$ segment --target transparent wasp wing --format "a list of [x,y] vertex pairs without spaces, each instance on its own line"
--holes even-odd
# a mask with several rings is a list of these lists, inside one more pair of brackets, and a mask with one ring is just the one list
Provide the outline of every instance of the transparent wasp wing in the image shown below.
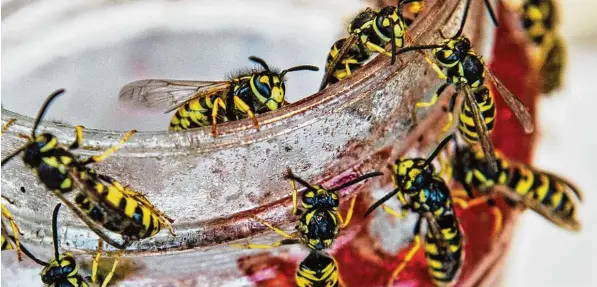
[[466,104],[470,107],[477,132],[480,144],[485,155],[488,161],[488,165],[493,172],[497,172],[497,162],[495,154],[495,150],[492,142],[486,125],[478,105],[472,92],[468,86],[464,85],[463,84],[462,89],[464,93],[464,100]]
[[[118,249],[126,249],[129,244],[128,242],[119,243],[103,230],[104,228],[97,223],[90,219],[88,215],[70,200],[65,197],[60,191],[54,191],[54,194],[72,211],[97,235],[108,244]],[[81,179],[78,172],[74,170],[69,170],[69,174],[73,180],[76,190],[86,195],[88,199],[95,203],[100,203],[101,199],[95,191],[93,185],[89,182],[85,181]]]
[[526,106],[497,78],[489,68],[485,64],[485,69],[490,79],[506,103],[517,118],[521,124],[523,128],[526,133],[532,133],[534,129],[533,119]]
[[347,38],[343,45],[338,52],[336,56],[326,67],[324,76],[320,85],[319,91],[323,90],[326,86],[329,80],[333,74],[336,70],[336,66],[347,54],[352,46],[356,44],[357,40],[355,36],[352,35]]
[[130,83],[121,88],[119,95],[119,100],[142,104],[151,108],[164,108],[166,113],[174,110],[188,101],[195,98],[210,94],[227,91],[231,83],[230,81],[193,81],[173,80],[150,79],[135,81]]
[[435,219],[431,213],[425,213],[424,216],[425,217],[428,224],[428,228],[431,232],[439,247],[440,247],[438,251],[441,253],[439,254],[445,255],[447,248],[448,250],[449,244],[447,240],[446,240],[441,231],[441,228],[439,224]]
[[580,231],[581,225],[577,220],[566,219],[562,218],[555,213],[550,207],[545,205],[538,201],[531,198],[522,196],[511,189],[507,186],[501,185],[497,185],[493,187],[493,191],[497,192],[503,195],[507,198],[515,202],[516,202],[524,207],[529,208],[536,212],[551,222],[562,228],[573,231]]

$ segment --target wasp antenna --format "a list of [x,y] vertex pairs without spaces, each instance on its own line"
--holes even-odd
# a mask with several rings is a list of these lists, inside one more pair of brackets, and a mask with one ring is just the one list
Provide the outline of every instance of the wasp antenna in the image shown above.
[[58,203],[55,208],[53,212],[52,221],[52,232],[54,249],[55,257],[56,260],[59,260],[59,252],[58,247],[59,249],[58,236],[58,230],[57,225],[58,217],[58,213],[60,209],[62,203]]
[[302,185],[315,192],[318,190],[311,185],[311,184],[299,177],[291,173],[290,173],[286,175],[285,174],[285,178],[295,180],[299,182]]
[[385,196],[378,200],[365,212],[364,217],[366,217],[371,213],[378,207],[394,196],[398,193],[400,188],[398,187],[391,192],[385,195]]
[[50,94],[45,101],[39,111],[34,123],[31,135],[34,140],[35,138],[37,129],[46,112],[48,107],[53,100],[58,96],[59,96],[66,91],[63,89],[59,89]]
[[3,166],[14,157],[24,150],[25,148],[25,146],[23,146],[11,154],[7,156],[1,160],[1,166]]
[[262,59],[258,57],[254,56],[250,56],[249,59],[250,60],[259,64],[267,71],[270,71],[270,69],[266,62]]
[[432,153],[426,161],[425,160],[424,166],[427,166],[434,160],[444,147],[446,145],[451,141],[454,136],[454,134],[450,134],[450,135],[443,139],[442,141]]
[[311,65],[300,65],[298,66],[292,67],[288,69],[284,70],[280,73],[280,77],[283,78],[286,73],[291,72],[304,70],[315,71],[319,71],[319,68],[315,66]]
[[490,0],[484,0],[485,5],[488,11],[490,17],[492,21],[496,27],[499,27],[499,25],[498,21],[491,4],[489,1]]
[[331,192],[334,192],[355,184],[370,178],[378,176],[382,176],[384,174],[381,172],[376,171],[374,172],[368,173],[361,176],[345,183],[339,186],[332,188],[327,191]]
[[[467,0],[467,2],[466,2],[460,26],[458,30],[454,36],[451,38],[454,39],[458,37],[462,34],[466,21],[468,14],[471,1],[472,0]],[[484,0],[486,1],[488,0]]]

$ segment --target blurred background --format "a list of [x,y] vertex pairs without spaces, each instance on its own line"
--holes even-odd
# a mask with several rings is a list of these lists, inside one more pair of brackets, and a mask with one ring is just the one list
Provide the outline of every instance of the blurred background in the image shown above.
[[[2,0],[2,107],[32,117],[48,93],[58,88],[67,88],[65,99],[53,105],[47,118],[73,124],[82,124],[89,128],[124,130],[135,128],[141,130],[165,130],[171,116],[159,110],[135,109],[116,101],[121,86],[131,81],[146,78],[201,80],[222,80],[236,69],[254,66],[246,58],[252,55],[262,57],[271,65],[283,69],[294,65],[309,64],[320,66],[321,72],[294,72],[287,77],[287,99],[291,102],[314,93],[323,74],[323,65],[330,46],[344,31],[347,20],[369,1],[268,0],[238,1],[152,1],[44,0],[30,1]],[[573,181],[585,192],[586,200],[579,213],[584,228],[579,235],[561,230],[534,213],[528,211],[520,218],[502,286],[597,286],[597,249],[593,243],[597,235],[597,198],[593,195],[597,187],[597,126],[588,124],[597,102],[593,80],[597,77],[597,23],[594,15],[597,10],[597,0],[560,0],[561,34],[568,46],[568,58],[564,86],[550,96],[541,98],[539,109],[539,135],[535,155],[535,166],[563,176]],[[2,278],[7,280],[11,276],[3,272]]]

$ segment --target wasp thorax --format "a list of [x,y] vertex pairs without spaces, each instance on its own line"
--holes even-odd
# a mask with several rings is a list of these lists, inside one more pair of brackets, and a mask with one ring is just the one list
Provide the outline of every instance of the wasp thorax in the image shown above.
[[335,215],[332,211],[324,209],[313,209],[303,215],[299,224],[299,230],[303,239],[308,247],[315,250],[322,250],[328,248],[336,237],[339,230]]

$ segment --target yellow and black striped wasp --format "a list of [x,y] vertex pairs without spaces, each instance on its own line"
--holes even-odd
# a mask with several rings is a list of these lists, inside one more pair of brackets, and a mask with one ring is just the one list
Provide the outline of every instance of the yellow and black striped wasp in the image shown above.
[[470,146],[460,146],[456,145],[451,160],[451,178],[463,185],[469,196],[473,197],[472,188],[484,194],[469,202],[469,206],[481,203],[493,201],[498,194],[503,195],[511,206],[516,207],[530,208],[561,228],[574,231],[579,231],[581,226],[576,213],[578,203],[583,201],[583,194],[574,184],[554,174],[535,169],[527,165],[509,160],[497,152],[497,158],[498,172],[492,172],[489,168],[489,164],[482,151],[478,147]]
[[[462,34],[468,13],[471,0],[467,0],[459,29],[453,37],[443,40],[440,44],[410,46],[399,50],[397,54],[413,51],[432,50],[434,61],[423,54],[440,78],[456,88],[456,96],[462,93],[464,97],[463,106],[458,117],[465,123],[459,125],[464,139],[470,143],[480,142],[493,170],[497,170],[494,147],[489,137],[490,130],[493,126],[495,111],[494,102],[491,93],[485,84],[486,75],[492,81],[504,100],[518,119],[527,133],[531,133],[534,129],[532,118],[525,105],[497,79],[486,65],[481,57],[475,53],[468,38]],[[429,103],[419,103],[419,107],[433,105],[440,95],[436,94]]]
[[[37,129],[47,109],[54,99],[63,94],[65,90],[61,89],[50,94],[42,106],[37,116],[30,136],[22,135],[28,140],[25,145],[6,157],[2,159],[2,167],[18,154],[23,153],[23,163],[34,172],[42,183],[69,208],[92,230],[102,239],[98,241],[97,258],[101,253],[103,241],[120,250],[114,263],[114,269],[127,246],[132,242],[153,236],[159,232],[161,228],[168,228],[171,234],[175,234],[170,224],[173,220],[169,218],[154,206],[140,193],[128,187],[124,186],[109,176],[97,173],[88,165],[101,162],[115,152],[135,131],[130,131],[116,144],[99,155],[83,158],[74,155],[71,151],[79,147],[83,140],[83,126],[75,127],[76,140],[68,147],[63,147],[58,141],[57,137],[49,133],[37,134]],[[110,237],[103,229],[119,234],[124,239],[122,243],[118,242]],[[75,190],[74,203],[67,199],[65,195]],[[106,285],[114,272],[110,272],[102,284]],[[96,273],[98,266],[95,260],[92,273]],[[95,275],[91,280],[95,283]]]
[[458,278],[464,255],[464,238],[457,218],[454,212],[452,199],[449,188],[441,177],[436,173],[432,162],[454,135],[450,135],[441,142],[428,158],[401,158],[388,167],[392,170],[392,177],[395,189],[377,201],[365,212],[365,217],[392,197],[396,196],[403,206],[401,214],[384,204],[383,211],[400,218],[405,218],[409,209],[419,215],[414,232],[414,244],[401,263],[394,271],[388,283],[390,287],[412,258],[421,245],[421,226],[424,218],[427,222],[428,226],[425,238],[425,254],[429,273],[436,286],[453,286]]
[[[339,211],[340,198],[338,192],[343,189],[372,177],[383,175],[381,172],[373,172],[365,174],[338,186],[328,189],[320,185],[313,186],[309,183],[301,178],[294,175],[289,169],[285,177],[290,180],[292,189],[293,211],[294,215],[302,215],[296,227],[296,232],[289,234],[273,226],[269,223],[257,217],[253,218],[286,239],[267,245],[259,244],[233,245],[238,247],[253,248],[273,248],[281,245],[296,244],[301,243],[312,250],[320,251],[329,248],[339,233],[340,228],[346,227],[351,220],[354,207],[356,200],[356,196],[352,198],[346,217],[344,219]],[[308,189],[302,193],[301,200],[301,205],[305,210],[298,209],[297,196],[298,198],[298,191],[295,180]]]
[[[414,0],[398,0],[396,6],[387,6],[378,11],[368,8],[358,14],[351,22],[348,27],[348,37],[339,40],[334,43],[331,48],[326,61],[326,67],[323,79],[320,85],[320,92],[328,85],[336,83],[350,76],[355,71],[361,67],[370,57],[372,53],[379,53],[387,55],[391,57],[391,65],[395,63],[397,49],[403,48],[405,41],[407,28],[411,25],[414,19],[422,10],[424,6],[424,1]],[[497,22],[492,8],[488,0],[484,0],[485,4],[494,23],[497,27]],[[409,16],[403,15],[403,9],[406,4],[411,4],[408,8]],[[389,43],[391,46],[389,53],[385,47]]]
[[565,42],[558,32],[559,16],[557,3],[553,0],[524,0],[520,9],[521,19],[522,25],[528,37],[536,48],[534,55],[535,66],[539,68],[544,80],[543,93],[548,94],[561,86],[564,69],[566,62],[566,56],[567,52]]
[[296,275],[296,282],[298,287],[308,287],[321,286],[330,287],[345,286],[340,276],[338,269],[338,265],[335,259],[326,254],[322,251],[317,251],[311,250],[309,254],[299,265]]
[[[17,257],[18,261],[22,261],[21,250],[21,246],[19,236],[21,233],[15,220],[13,216],[5,205],[1,202],[1,218],[6,219],[11,227],[12,232],[12,236],[8,234],[8,230],[3,221],[1,223],[1,243],[2,245],[1,250],[15,250]],[[16,119],[11,119],[2,127],[1,132],[2,136],[6,132],[11,125],[15,123]],[[1,197],[9,203],[14,203],[7,197],[1,194]],[[13,240],[8,240],[13,237]]]
[[44,267],[41,273],[41,279],[45,286],[76,287],[88,287],[89,285],[87,281],[78,273],[79,269],[74,257],[71,252],[67,252],[60,254],[59,250],[58,231],[57,224],[59,211],[61,204],[59,203],[54,209],[52,219],[52,230],[54,254],[54,259],[49,262],[45,262],[35,257],[27,248],[23,247],[23,253],[25,254],[36,263]]
[[305,70],[312,71],[318,71],[317,67],[309,65],[300,65],[282,71],[271,69],[263,59],[251,55],[248,59],[258,64],[261,68],[241,72],[225,81],[196,81],[153,79],[135,81],[126,85],[120,90],[119,99],[143,104],[148,107],[167,108],[165,114],[177,109],[170,122],[169,130],[176,131],[184,130],[212,125],[212,136],[216,137],[217,131],[216,126],[220,123],[242,119],[247,117],[251,118],[256,129],[259,130],[259,123],[254,115],[276,110],[287,103],[285,99],[285,75],[290,72]]
[[[352,74],[352,72],[361,67],[364,62],[369,59],[371,53],[380,53],[391,56],[391,65],[395,63],[396,50],[404,46],[406,27],[402,13],[403,5],[412,2],[420,2],[413,0],[398,0],[397,6],[387,6],[378,11],[368,8],[358,14],[351,22],[348,26],[348,30],[349,36],[339,40],[332,45],[326,63],[326,67],[323,79],[320,85],[320,91],[324,89],[328,84],[332,84],[342,80]],[[391,46],[391,52],[386,51],[385,47],[389,42]]]

